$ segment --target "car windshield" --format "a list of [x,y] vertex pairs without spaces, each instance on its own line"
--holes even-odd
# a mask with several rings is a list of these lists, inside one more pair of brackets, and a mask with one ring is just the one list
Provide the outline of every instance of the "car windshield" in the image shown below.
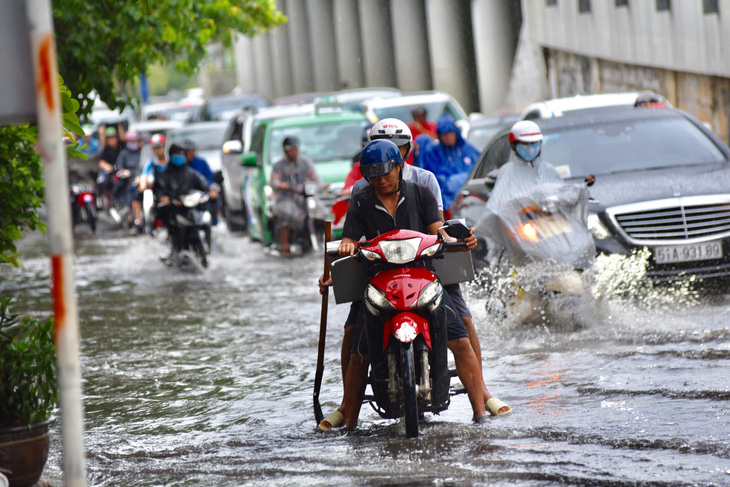
[[350,122],[331,123],[276,129],[271,132],[270,145],[271,162],[275,162],[284,156],[282,145],[283,139],[288,136],[296,136],[300,141],[300,154],[309,158],[315,163],[333,160],[350,159],[361,149],[361,137],[366,122],[354,121]]
[[455,116],[455,114],[447,110],[447,101],[424,103],[415,103],[407,105],[388,107],[376,108],[373,110],[379,120],[386,118],[395,118],[408,123],[413,120],[412,112],[415,108],[424,107],[427,112],[427,119],[433,122],[437,122],[440,117],[445,113],[450,113]]
[[481,150],[485,147],[490,140],[503,128],[497,124],[493,126],[476,127],[472,126],[469,131],[468,141],[476,147]]
[[717,162],[725,159],[722,152],[701,130],[685,118],[665,118],[667,119],[624,120],[592,125],[584,125],[553,131],[546,129],[542,150],[542,158],[556,167],[563,177],[577,177],[618,172]]
[[226,127],[225,125],[218,125],[208,128],[198,128],[187,130],[176,130],[171,137],[171,141],[179,141],[186,138],[191,139],[195,144],[197,150],[213,150],[222,147],[224,134]]

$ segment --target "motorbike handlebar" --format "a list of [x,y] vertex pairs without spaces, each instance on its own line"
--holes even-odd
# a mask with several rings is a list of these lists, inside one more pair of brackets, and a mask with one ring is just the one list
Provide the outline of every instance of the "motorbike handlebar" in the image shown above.
[[446,249],[455,248],[461,249],[463,248],[467,248],[467,243],[463,241],[459,241],[455,242],[444,242],[444,245]]

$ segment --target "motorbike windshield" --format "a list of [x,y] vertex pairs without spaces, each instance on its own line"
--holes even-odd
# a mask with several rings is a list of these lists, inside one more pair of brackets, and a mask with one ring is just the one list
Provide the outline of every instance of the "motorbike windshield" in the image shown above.
[[503,250],[507,258],[515,264],[522,264],[532,262],[550,262],[569,265],[574,268],[583,269],[591,265],[595,257],[595,245],[586,223],[588,192],[587,187],[559,182],[540,182],[532,185],[515,187],[511,197],[505,196],[494,202],[490,200],[477,226],[478,231],[488,236],[490,246]]

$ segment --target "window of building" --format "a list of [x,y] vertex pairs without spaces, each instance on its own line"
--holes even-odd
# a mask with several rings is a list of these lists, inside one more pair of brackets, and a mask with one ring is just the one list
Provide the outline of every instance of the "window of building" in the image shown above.
[[656,7],[657,11],[671,11],[671,0],[656,0]]
[[546,0],[547,7],[548,6],[558,5],[557,4],[557,0]]
[[703,0],[703,10],[704,14],[712,14],[714,13],[719,14],[719,1],[717,0]]
[[587,13],[591,12],[591,5],[590,0],[579,0],[578,5],[579,14],[580,13]]
[[628,6],[629,4],[629,0],[616,0],[615,3],[616,7],[624,6]]

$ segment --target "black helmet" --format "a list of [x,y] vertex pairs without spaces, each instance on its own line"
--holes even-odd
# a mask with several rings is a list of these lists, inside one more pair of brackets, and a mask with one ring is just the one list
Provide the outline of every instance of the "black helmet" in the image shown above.
[[176,142],[171,144],[168,150],[168,156],[171,157],[174,155],[179,154],[185,155],[186,150],[185,149],[180,143]]
[[395,168],[403,162],[399,148],[392,142],[388,140],[381,139],[372,141],[363,149],[360,160],[360,169],[363,177],[370,178],[390,173]]
[[283,139],[283,143],[282,144],[285,151],[288,150],[295,148],[298,148],[300,144],[298,137],[294,136],[288,136]]

